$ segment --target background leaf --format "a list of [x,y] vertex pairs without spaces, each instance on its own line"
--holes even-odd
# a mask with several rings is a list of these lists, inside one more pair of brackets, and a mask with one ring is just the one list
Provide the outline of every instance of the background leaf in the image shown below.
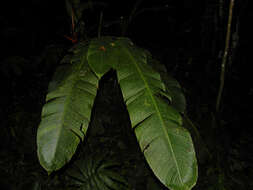
[[91,154],[86,151],[80,159],[73,163],[71,167],[67,172],[68,178],[69,176],[71,186],[74,186],[81,190],[125,190],[129,189],[126,180],[117,172],[113,168],[119,167],[119,164],[115,162],[107,161],[105,155],[97,154]]

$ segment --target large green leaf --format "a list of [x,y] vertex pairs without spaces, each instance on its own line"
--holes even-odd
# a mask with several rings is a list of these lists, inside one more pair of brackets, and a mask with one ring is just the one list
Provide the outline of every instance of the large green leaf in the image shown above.
[[111,65],[117,72],[118,79],[130,117],[132,126],[133,127],[138,141],[147,161],[154,173],[164,185],[173,190],[186,190],[190,189],[195,185],[197,178],[197,164],[193,145],[190,134],[186,129],[182,127],[182,119],[178,110],[169,104],[173,94],[169,94],[158,72],[152,69],[147,63],[147,57],[144,51],[134,46],[131,41],[125,38],[119,38],[111,42],[103,41],[104,47],[108,47],[112,46],[105,57],[103,61]]
[[90,119],[91,112],[94,100],[97,92],[98,84],[98,77],[90,70],[85,56],[87,51],[87,47],[83,47],[79,46],[74,52],[74,55],[71,60],[72,64],[64,65],[58,68],[52,81],[49,86],[49,91],[46,98],[46,103],[43,108],[42,113],[42,119],[38,129],[37,136],[38,157],[41,164],[49,173],[58,169],[65,165],[71,158],[75,152],[80,140],[84,138]]

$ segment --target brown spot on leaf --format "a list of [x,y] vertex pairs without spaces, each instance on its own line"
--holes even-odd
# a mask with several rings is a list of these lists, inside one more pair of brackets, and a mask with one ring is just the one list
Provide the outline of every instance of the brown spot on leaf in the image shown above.
[[104,51],[106,51],[106,48],[104,46],[100,46],[99,49],[99,50]]

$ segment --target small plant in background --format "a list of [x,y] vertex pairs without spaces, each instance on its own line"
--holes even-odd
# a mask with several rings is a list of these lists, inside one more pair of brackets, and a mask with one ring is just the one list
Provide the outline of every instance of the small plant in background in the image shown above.
[[87,40],[88,36],[87,37],[87,32],[88,32],[83,18],[84,16],[85,11],[89,10],[93,10],[96,7],[104,8],[107,4],[103,2],[95,2],[91,0],[90,0],[86,2],[82,2],[79,0],[65,0],[66,8],[66,9],[71,21],[71,36],[65,35],[64,36],[74,44],[78,42],[79,41]]
[[[154,5],[150,7],[143,6],[143,0],[139,0],[134,3],[128,15],[122,15],[116,19],[108,20],[103,20],[104,10],[109,5],[103,1],[95,1],[91,0],[84,2],[77,0],[65,0],[66,9],[71,21],[71,36],[65,35],[66,38],[74,43],[75,43],[79,40],[80,41],[86,40],[89,38],[89,34],[92,30],[92,34],[94,34],[94,29],[98,29],[98,37],[100,36],[103,29],[107,29],[116,25],[120,28],[119,35],[121,36],[125,36],[127,35],[132,24],[136,18],[148,12],[157,12],[166,11],[169,9],[173,8],[173,6],[169,4],[159,5]],[[99,23],[91,26],[87,26],[86,20],[85,13],[93,11],[100,12],[98,22]],[[173,20],[172,18],[168,18],[169,20]]]

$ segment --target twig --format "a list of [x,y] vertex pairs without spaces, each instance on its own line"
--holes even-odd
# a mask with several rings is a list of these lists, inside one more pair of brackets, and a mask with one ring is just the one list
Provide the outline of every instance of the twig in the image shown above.
[[98,38],[102,37],[101,36],[101,32],[103,23],[103,11],[101,11],[100,14],[99,24],[98,29]]
[[225,47],[223,57],[221,66],[220,83],[217,99],[216,104],[216,113],[218,113],[220,109],[220,106],[221,98],[224,86],[225,74],[225,70],[227,59],[229,47],[230,40],[231,26],[232,20],[232,16],[234,4],[234,0],[230,0],[229,13],[227,28],[226,39],[225,43]]

